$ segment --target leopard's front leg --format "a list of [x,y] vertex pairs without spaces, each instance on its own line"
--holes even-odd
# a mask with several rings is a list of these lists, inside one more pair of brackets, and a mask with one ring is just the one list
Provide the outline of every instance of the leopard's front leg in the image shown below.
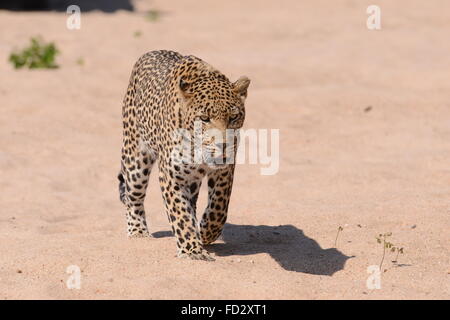
[[196,179],[192,178],[187,179],[181,172],[183,169],[176,166],[172,167],[160,167],[160,174],[159,179],[167,215],[172,226],[172,230],[177,240],[177,253],[178,257],[187,258],[198,260],[215,261],[204,248],[200,239],[200,234],[197,225],[196,215],[192,200],[194,193],[199,191],[197,189],[200,185],[201,180],[200,176]]
[[227,218],[228,207],[232,189],[234,170],[234,165],[229,165],[224,168],[218,169],[210,172],[207,177],[208,183],[208,204],[200,223],[200,231],[202,243],[205,245],[214,242],[221,234]]

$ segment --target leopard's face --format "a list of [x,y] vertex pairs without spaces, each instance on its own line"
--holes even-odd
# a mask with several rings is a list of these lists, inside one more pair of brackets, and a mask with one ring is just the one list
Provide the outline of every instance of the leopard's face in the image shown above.
[[225,166],[234,162],[235,155],[237,150],[238,135],[238,129],[242,128],[245,118],[245,99],[250,81],[247,77],[243,77],[234,83],[230,83],[227,79],[209,79],[198,81],[188,86],[179,83],[186,101],[183,125],[192,135],[196,139],[194,146],[198,149],[194,152],[201,152],[202,156],[202,161],[209,166],[215,168]]

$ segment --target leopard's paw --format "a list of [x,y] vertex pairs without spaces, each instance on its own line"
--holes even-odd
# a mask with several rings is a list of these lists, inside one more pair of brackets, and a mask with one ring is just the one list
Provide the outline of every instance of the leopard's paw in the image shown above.
[[128,237],[131,238],[152,238],[152,236],[148,231],[147,229],[139,229],[141,230],[137,230],[129,232],[128,233]]
[[186,253],[184,252],[180,253],[179,252],[177,256],[180,258],[188,258],[192,260],[214,261],[215,261],[215,258],[210,255],[206,250],[202,250],[199,252],[190,252]]

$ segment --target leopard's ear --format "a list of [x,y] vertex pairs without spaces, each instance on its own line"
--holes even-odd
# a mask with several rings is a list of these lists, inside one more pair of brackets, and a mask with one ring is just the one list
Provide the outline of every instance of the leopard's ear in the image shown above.
[[250,82],[250,80],[249,78],[245,76],[241,76],[237,81],[233,83],[234,89],[235,92],[243,99],[245,99],[247,96],[247,90],[249,86]]

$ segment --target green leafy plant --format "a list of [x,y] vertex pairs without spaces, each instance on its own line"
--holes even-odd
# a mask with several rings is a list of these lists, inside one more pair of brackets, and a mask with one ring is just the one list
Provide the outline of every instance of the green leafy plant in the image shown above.
[[83,66],[84,66],[85,62],[83,58],[81,57],[77,59],[76,62],[78,65]]
[[45,43],[39,38],[31,38],[31,44],[27,47],[22,50],[17,52],[13,52],[9,57],[9,61],[13,64],[16,69],[26,67],[30,69],[39,68],[57,68],[58,66],[55,62],[55,57],[59,52],[54,44],[55,43]]
[[146,13],[146,18],[148,21],[155,22],[159,20],[161,16],[161,11],[154,9],[150,10]]
[[403,247],[399,248],[397,247],[392,248],[395,250],[392,250],[397,252],[397,254],[395,260],[392,260],[393,263],[397,263],[398,261],[399,254],[403,254],[404,253],[404,249]]
[[135,31],[134,33],[134,37],[138,38],[139,37],[142,35],[142,32],[138,30],[139,31]]
[[379,268],[381,270],[385,257],[387,251],[393,252],[397,252],[396,258],[391,262],[393,262],[397,263],[399,254],[403,254],[404,252],[404,248],[402,247],[397,247],[392,243],[388,241],[388,238],[392,236],[392,232],[387,232],[389,233],[380,234],[376,237],[377,243],[382,244],[383,246],[383,253],[380,264]]

